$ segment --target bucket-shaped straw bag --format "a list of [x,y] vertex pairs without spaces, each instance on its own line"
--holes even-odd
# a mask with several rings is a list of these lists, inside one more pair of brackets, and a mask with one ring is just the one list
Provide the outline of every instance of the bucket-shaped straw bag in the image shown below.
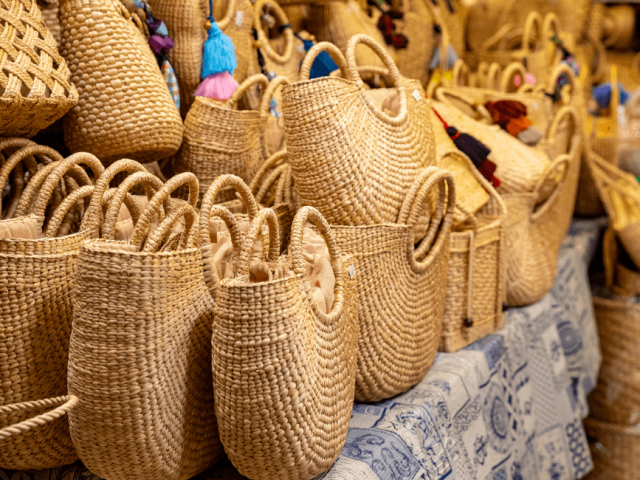
[[[331,225],[367,225],[396,222],[404,197],[420,170],[435,163],[435,148],[432,129],[430,108],[418,87],[409,92],[395,64],[383,48],[372,39],[364,35],[356,35],[350,40],[347,52],[348,64],[336,47],[325,42],[317,44],[307,54],[301,72],[301,81],[284,87],[283,108],[287,149],[296,187],[302,204],[316,207]],[[359,43],[372,48],[383,61],[393,81],[400,105],[398,115],[390,116],[375,105],[360,76],[355,57],[355,51]],[[327,77],[308,80],[310,66],[320,51],[328,51],[341,68],[343,78]]]
[[[197,180],[193,174],[178,174],[158,189],[137,222],[128,243],[113,240],[118,213],[128,190],[142,182],[155,186],[159,180],[148,173],[138,172],[126,178],[118,188],[109,206],[103,226],[103,239],[83,244],[78,258],[77,283],[78,287],[69,355],[69,391],[78,397],[78,403],[70,422],[71,434],[82,462],[96,474],[108,479],[188,479],[213,465],[222,454],[214,413],[211,364],[211,330],[214,302],[206,288],[200,251],[197,247],[195,206],[198,194]],[[166,210],[171,192],[183,185],[189,186],[189,201]],[[148,235],[150,223],[163,204],[166,214],[158,226]],[[184,217],[184,229],[178,237],[172,236],[170,232]],[[166,248],[173,237],[179,239]],[[102,201],[95,196],[91,202]]]
[[[19,469],[43,469],[61,466],[75,461],[77,456],[70,437],[66,414],[76,405],[77,399],[67,394],[67,358],[75,291],[74,273],[80,245],[93,234],[87,229],[68,235],[56,237],[54,232],[48,236],[38,235],[37,229],[31,229],[32,235],[0,239],[0,266],[7,280],[0,297],[3,314],[0,318],[0,336],[4,339],[0,354],[0,468]],[[90,167],[96,177],[101,175],[103,168],[97,158],[84,152],[50,164],[46,178],[37,174],[37,166],[32,155],[54,157],[56,153],[45,147],[28,146],[17,151],[5,161],[0,172],[0,183],[4,187],[11,171],[22,161],[32,176],[20,199],[30,214],[14,219],[0,221],[0,228],[6,229],[9,223],[38,222],[41,228],[50,199],[65,174],[73,175],[74,166],[84,164]],[[32,189],[28,186],[37,180],[38,188]]]
[[92,153],[106,163],[122,158],[151,162],[171,156],[177,151],[182,141],[183,130],[181,118],[160,71],[157,61],[145,39],[132,21],[127,10],[119,0],[61,0],[60,15],[62,30],[61,54],[70,62],[71,79],[78,90],[81,99],[65,118],[64,130],[65,143],[72,152],[84,151]]
[[[268,155],[265,137],[266,127],[269,114],[269,102],[278,87],[288,82],[284,76],[269,82],[263,74],[257,74],[245,80],[225,103],[204,97],[197,97],[185,120],[185,134],[183,144],[175,158],[173,168],[176,173],[192,172],[199,178],[200,192],[203,196],[212,181],[222,174],[233,174],[249,182],[260,168],[264,160]],[[241,110],[237,108],[239,100],[256,84],[262,85],[264,91],[259,110]],[[233,192],[226,196],[221,196],[220,201],[234,199]]]
[[[353,404],[358,332],[357,280],[359,267],[337,247],[328,224],[313,207],[302,207],[294,220],[291,232],[290,253],[294,275],[258,283],[249,282],[250,257],[265,221],[269,228],[269,262],[278,262],[279,234],[275,215],[271,209],[261,209],[244,238],[232,234],[235,247],[241,250],[235,279],[228,279],[218,283],[214,267],[209,269],[211,294],[216,296],[212,359],[216,400],[215,405],[222,442],[231,461],[240,473],[252,479],[294,478],[308,480],[329,469],[338,457],[346,439]],[[327,245],[335,279],[334,302],[327,314],[321,309],[312,294],[303,253],[303,233],[307,220],[316,225]],[[201,242],[209,242],[208,219],[203,206],[200,228]],[[213,215],[223,215],[223,208],[214,206]],[[233,233],[237,227],[230,223],[229,230]]]
[[3,41],[0,47],[0,92],[0,136],[11,136],[30,137],[60,118],[78,102],[78,93],[75,87],[70,81],[70,73],[67,64],[58,52],[56,41],[46,26],[35,0],[5,0],[0,5],[0,28],[3,32]]
[[[397,221],[381,225],[359,226],[330,226],[339,250],[349,253],[357,261],[360,334],[356,380],[356,401],[376,401],[392,397],[409,389],[423,378],[433,363],[439,343],[444,312],[451,225],[455,203],[455,193],[452,174],[431,166],[423,171],[409,189]],[[435,208],[425,235],[418,247],[414,247],[415,239],[414,228],[429,199],[435,199]]]

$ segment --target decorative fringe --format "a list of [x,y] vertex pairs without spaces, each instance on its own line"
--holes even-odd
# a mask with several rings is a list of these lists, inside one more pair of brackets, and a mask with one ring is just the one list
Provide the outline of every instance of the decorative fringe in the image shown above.
[[239,85],[238,83],[228,71],[223,71],[223,72],[207,76],[200,84],[194,95],[209,98],[216,100],[225,101],[235,92]]

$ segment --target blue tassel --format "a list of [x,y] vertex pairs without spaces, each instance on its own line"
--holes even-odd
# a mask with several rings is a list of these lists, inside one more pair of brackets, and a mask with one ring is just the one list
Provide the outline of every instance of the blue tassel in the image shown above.
[[219,27],[214,20],[210,20],[211,24],[208,34],[208,38],[205,43],[204,48],[203,60],[202,79],[204,79],[208,76],[224,72],[229,72],[232,76],[237,66],[237,58],[234,45],[231,39],[221,31]]

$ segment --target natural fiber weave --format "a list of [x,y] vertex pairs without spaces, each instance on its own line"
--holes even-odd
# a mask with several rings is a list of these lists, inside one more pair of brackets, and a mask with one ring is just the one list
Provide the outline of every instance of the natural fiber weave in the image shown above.
[[[234,174],[246,181],[250,181],[261,166],[268,154],[265,139],[265,132],[269,111],[269,102],[277,88],[288,81],[282,76],[269,83],[265,76],[258,74],[247,79],[225,103],[203,97],[197,97],[185,121],[185,134],[183,144],[175,158],[174,169],[175,173],[192,172],[198,177],[200,184],[200,194],[204,195],[212,181],[222,174]],[[261,103],[260,110],[237,110],[238,101],[250,88],[259,83],[265,91]],[[223,195],[220,200],[225,201],[236,197]]]
[[[290,249],[295,275],[254,284],[241,279],[249,274],[249,258],[264,221],[269,225],[270,245],[278,244],[278,231],[274,213],[269,209],[261,210],[243,241],[235,243],[241,250],[236,279],[213,283],[211,293],[217,297],[213,342],[214,385],[221,440],[230,459],[240,473],[254,479],[292,478],[306,480],[330,468],[338,456],[345,442],[353,403],[358,331],[357,315],[358,311],[356,283],[360,276],[358,263],[341,254],[332,237],[330,227],[315,208],[305,207],[296,215],[292,228]],[[336,280],[335,299],[330,313],[323,313],[311,295],[311,287],[306,279],[301,245],[303,230],[307,219],[317,225],[328,246]],[[203,216],[201,222],[201,242],[208,241],[208,218]],[[271,248],[268,260],[277,261],[278,251]]]
[[[72,398],[62,398],[67,392],[67,355],[75,293],[74,271],[80,245],[93,234],[90,230],[84,230],[64,237],[29,239],[0,239],[0,269],[3,273],[3,288],[0,297],[0,305],[3,313],[0,319],[0,335],[3,339],[3,346],[0,350],[0,414],[0,467],[12,469],[40,469],[56,467],[74,462],[77,457],[69,435],[68,422],[64,415],[76,404]],[[88,154],[78,154],[52,164],[46,179],[36,193],[33,214],[35,218],[44,218],[46,208],[57,184],[76,165],[82,163],[89,166],[97,179],[104,169],[96,158]],[[0,192],[6,183],[10,174],[22,160],[30,171],[36,167],[32,154],[50,154],[45,148],[32,145],[17,151],[4,162],[0,171]],[[4,219],[0,223],[12,221]]]
[[402,49],[394,49],[392,56],[401,74],[405,77],[419,80],[421,85],[426,85],[429,75],[429,65],[435,44],[435,37],[433,29],[434,19],[423,0],[403,0],[402,7],[403,19],[396,22],[397,32],[405,35],[409,41],[407,47]]
[[590,410],[593,415],[605,421],[627,425],[636,425],[640,419],[640,382],[637,378],[637,356],[640,327],[640,306],[630,297],[622,297],[608,298],[594,297],[594,305],[602,354],[602,362],[597,384],[589,399]]
[[[403,79],[389,56],[374,40],[362,34],[351,39],[347,53],[348,65],[336,47],[325,42],[317,44],[308,53],[301,71],[302,80],[284,88],[283,111],[288,155],[297,191],[303,204],[317,207],[331,225],[369,225],[396,222],[401,205],[408,189],[421,169],[435,163],[435,150],[431,121],[431,111],[417,82]],[[399,96],[400,112],[393,118],[378,108],[370,97],[360,77],[355,58],[355,48],[361,43],[370,47],[383,59],[396,87],[389,92]],[[311,64],[317,54],[323,50],[328,51],[340,65],[343,78],[329,77],[307,80]]]
[[0,5],[0,28],[3,40],[0,46],[0,136],[9,136],[30,137],[60,118],[78,102],[78,93],[70,80],[70,73],[67,64],[58,52],[56,41],[46,26],[35,0],[1,0]]
[[[191,174],[178,175],[167,182],[154,196],[136,224],[128,244],[112,240],[117,216],[126,192],[140,182],[147,182],[157,178],[139,171],[121,183],[112,200],[103,226],[104,238],[84,244],[79,255],[77,277],[78,292],[69,355],[69,390],[80,399],[70,419],[71,434],[82,462],[97,475],[111,479],[187,479],[211,466],[222,455],[213,408],[211,357],[211,329],[214,301],[207,292],[201,256],[194,227],[198,187],[196,178]],[[189,185],[189,201],[178,208],[172,209],[158,227],[147,237],[151,220],[175,189],[185,184]],[[177,249],[158,251],[170,230],[184,216],[186,223]]]
[[588,478],[592,480],[636,480],[640,466],[640,428],[636,426],[623,426],[598,420],[589,416],[584,422],[585,430],[590,443],[590,448],[593,459],[594,469]]
[[183,129],[180,117],[151,50],[120,0],[61,0],[60,15],[62,30],[62,54],[70,64],[72,79],[80,94],[79,102],[64,119],[65,143],[72,152],[88,151],[107,163],[124,157],[149,162],[171,156],[177,151],[182,140]]
[[46,26],[53,36],[59,48],[60,45],[61,37],[61,29],[58,15],[59,11],[59,6],[58,1],[48,2],[42,0],[38,0],[38,6],[42,14],[42,18]]

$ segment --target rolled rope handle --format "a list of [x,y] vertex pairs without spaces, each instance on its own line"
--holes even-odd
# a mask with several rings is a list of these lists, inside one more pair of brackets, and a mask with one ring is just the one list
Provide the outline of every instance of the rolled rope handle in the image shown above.
[[273,169],[287,161],[287,153],[286,149],[283,149],[275,153],[265,160],[257,172],[250,181],[249,186],[250,191],[255,195],[258,191],[265,177]]
[[524,55],[528,54],[530,51],[530,44],[533,43],[536,39],[540,40],[542,36],[542,23],[543,23],[541,15],[537,11],[533,11],[528,14],[524,28],[521,47]]
[[[219,285],[219,278],[217,274],[216,266],[213,260],[213,254],[211,250],[211,245],[209,231],[209,222],[211,218],[218,217],[224,221],[229,232],[233,251],[238,253],[243,240],[239,227],[237,219],[231,211],[220,205],[213,205],[206,209],[202,208],[199,217],[199,239],[200,249],[203,260],[203,271],[206,283],[210,293],[215,298],[216,291]],[[203,228],[205,224],[202,217],[206,217],[206,233]]]
[[173,209],[153,232],[149,237],[143,249],[143,253],[156,253],[164,241],[166,240],[174,226],[183,218],[185,219],[185,228],[179,244],[178,249],[194,248],[196,239],[193,229],[196,218],[196,213],[194,207],[187,203]]
[[0,139],[0,168],[2,164],[7,157],[4,151],[9,148],[13,149],[16,148],[18,149],[29,146],[38,145],[31,140],[25,138],[17,137],[9,137],[7,138]]
[[575,75],[574,71],[565,63],[558,63],[552,71],[547,87],[547,91],[549,94],[553,94],[559,78],[562,73],[566,74],[571,88],[572,95],[579,94],[577,90]]
[[[53,171],[59,166],[59,162],[55,162],[47,165],[39,170],[29,181],[18,203],[16,211],[16,216],[21,216],[28,215],[35,207],[35,203],[38,195],[47,179],[51,176]],[[77,165],[73,165],[65,174],[63,177],[66,181],[65,183],[68,189],[72,190],[67,177],[73,178],[79,186],[91,185],[92,183],[85,171]],[[71,193],[68,190],[67,195]]]
[[[341,252],[335,241],[328,223],[319,211],[312,207],[306,205],[297,212],[292,223],[291,231],[290,250],[294,273],[301,277],[308,300],[319,320],[325,324],[330,324],[339,320],[343,313],[344,307],[344,283],[342,273],[342,263]],[[329,313],[324,313],[319,307],[312,294],[311,287],[306,277],[306,264],[303,256],[302,245],[304,230],[307,222],[313,223],[321,234],[328,248],[330,261],[335,277],[334,302]]]
[[[267,193],[271,190],[274,185],[276,185],[276,190],[279,181],[282,176],[286,170],[290,166],[287,164],[282,164],[271,171],[264,181],[262,183],[258,192],[255,196],[256,202],[263,205],[269,207],[273,205],[268,205],[264,202]],[[277,191],[276,196],[277,198]]]
[[494,61],[489,67],[486,79],[485,88],[493,90],[498,90],[500,87],[500,81],[502,73],[502,68],[500,64]]
[[271,208],[264,208],[258,212],[258,214],[252,221],[249,230],[244,239],[242,246],[237,269],[237,278],[249,274],[250,262],[254,247],[258,237],[262,235],[262,226],[266,221],[269,232],[269,247],[268,260],[276,262],[279,257],[280,242],[279,227],[276,214]]
[[261,74],[255,74],[245,79],[228,99],[225,104],[228,107],[232,109],[235,108],[238,102],[253,86],[257,85],[261,85],[265,90],[269,84],[269,80],[265,75]]
[[[133,225],[137,224],[141,214],[140,210],[133,196],[129,193],[127,193],[124,199],[124,203],[128,210],[132,221]],[[114,188],[108,190],[103,197],[103,212],[105,215],[114,196],[118,188]]]
[[49,399],[32,401],[0,406],[0,416],[6,415],[17,412],[31,410],[39,408],[48,408],[53,407],[53,410],[15,424],[0,429],[0,442],[12,437],[18,436],[45,425],[63,416],[73,409],[78,404],[78,397],[71,395]]
[[[132,188],[139,184],[146,185],[146,189],[154,190],[154,196],[164,185],[160,179],[146,171],[144,172],[136,172],[129,176],[118,186],[109,203],[102,227],[102,238],[109,240],[114,240],[115,236],[115,229],[119,212],[122,204],[126,196]],[[168,199],[165,203],[165,214],[171,210]],[[138,220],[137,226],[141,220]]]
[[605,230],[603,237],[603,262],[605,274],[605,285],[609,288],[613,286],[614,282],[615,265],[618,263],[618,252],[615,233],[613,229],[610,227]]
[[351,37],[347,46],[346,57],[351,79],[359,85],[361,89],[364,89],[364,83],[361,78],[358,71],[358,66],[356,62],[356,47],[361,44],[368,46],[384,63],[399,95],[400,101],[400,112],[395,117],[391,117],[380,110],[374,104],[373,100],[368,96],[364,94],[363,99],[378,119],[391,125],[401,125],[406,119],[408,114],[407,107],[407,99],[405,89],[402,83],[400,73],[394,61],[384,49],[372,38],[363,34],[358,34]]
[[484,124],[493,125],[493,119],[490,113],[484,105],[476,103],[466,95],[460,91],[444,88],[440,88],[435,91],[435,99],[440,102],[453,106],[456,106],[446,97],[454,97],[470,106],[478,115],[480,117],[477,121]]
[[[557,134],[558,129],[562,121],[566,118],[572,120],[573,122],[574,131],[577,131],[579,126],[579,118],[575,108],[570,105],[566,105],[561,108],[556,114],[553,119],[546,135],[545,138],[547,141],[552,142],[556,140]],[[569,149],[571,146],[569,144]]]
[[180,243],[183,236],[181,231],[171,234],[158,251],[159,253],[168,252],[172,252],[179,248]]
[[291,166],[288,163],[285,170],[280,176],[276,190],[275,203],[276,205],[281,204],[287,204],[293,213],[299,209],[293,190],[294,190],[293,178]]
[[[136,173],[134,172],[148,173],[146,169],[139,163],[133,160],[127,159],[121,159],[110,165],[96,181],[94,192],[91,199],[89,207],[85,213],[81,223],[80,230],[84,231],[88,229],[98,231],[103,222],[103,214],[102,209],[104,193],[108,190],[110,183],[117,174],[123,172]],[[153,193],[146,184],[144,187],[148,198],[152,197]]]
[[272,0],[257,0],[254,5],[254,27],[257,33],[258,39],[261,45],[260,47],[265,54],[273,61],[278,64],[282,65],[290,60],[293,52],[294,44],[294,34],[292,28],[285,28],[283,32],[285,39],[285,49],[282,55],[278,54],[271,46],[268,38],[261,25],[261,15],[264,8],[268,3],[281,26],[284,25],[289,25],[289,20],[286,14],[279,4]]
[[73,206],[77,204],[79,200],[83,200],[89,197],[93,194],[94,189],[94,185],[85,185],[66,196],[59,206],[55,210],[50,218],[48,223],[44,232],[44,236],[48,238],[52,238],[56,236],[59,229],[65,217]]
[[516,93],[521,94],[523,94],[534,93],[535,87],[535,86],[531,84],[526,83],[517,89]]
[[291,83],[286,77],[282,76],[278,76],[272,80],[267,87],[267,88],[262,97],[260,109],[260,113],[264,123],[267,121],[270,113],[270,103],[272,98],[274,98],[275,93],[278,88]]
[[513,81],[516,75],[520,74],[524,87],[524,82],[526,74],[526,70],[524,66],[521,62],[511,62],[504,70],[500,78],[499,87],[499,92],[505,93],[509,93],[510,87],[513,86]]
[[561,33],[560,24],[560,20],[558,16],[553,12],[548,12],[545,16],[542,23],[542,35],[544,42],[548,42],[553,35],[557,36]]
[[88,166],[94,174],[95,178],[99,178],[104,171],[103,165],[96,157],[89,153],[81,152],[70,156],[58,164],[45,181],[40,190],[35,202],[33,210],[36,216],[43,216],[50,197],[59,181],[76,165],[83,164]]
[[[452,174],[448,171],[428,166],[418,177],[414,182],[402,205],[399,217],[399,223],[408,222],[413,218],[417,219],[418,215],[423,209],[432,188],[437,185],[446,183],[447,189],[446,212],[442,221],[432,221],[426,236],[421,242],[419,247],[415,250],[412,234],[407,243],[407,255],[412,269],[417,273],[424,273],[442,247],[442,245],[450,231],[456,200],[454,179]],[[431,246],[434,231],[438,231],[436,241]],[[436,211],[435,220],[439,217]],[[423,261],[418,260],[424,257]]]
[[[189,199],[188,203],[195,209],[198,200],[199,184],[197,177],[193,173],[187,172],[176,175],[163,184],[152,198],[143,212],[132,233],[128,243],[141,248],[144,238],[147,237],[152,219],[155,215],[160,213],[160,208],[165,204],[165,214],[169,215],[172,209],[170,202],[172,193],[184,185],[188,185],[189,191]],[[115,212],[116,217],[119,211],[119,206],[114,199],[107,214],[107,218]],[[196,240],[188,239],[188,243],[193,245]],[[196,235],[194,231],[189,231],[190,236]]]
[[[24,162],[31,177],[37,174],[38,168],[34,156],[41,156],[46,157],[55,161],[62,161],[63,157],[56,151],[49,147],[38,145],[28,145],[15,152],[5,161],[0,169],[0,192],[3,191],[9,176],[11,172],[19,162]],[[18,142],[6,142],[6,144],[11,145]]]
[[566,154],[560,155],[550,164],[542,178],[537,183],[532,193],[533,193],[535,198],[539,198],[540,191],[542,187],[547,181],[551,175],[555,175],[562,168],[562,177],[556,184],[554,190],[542,204],[536,207],[536,210],[532,213],[531,218],[532,223],[543,216],[541,215],[552,206],[556,198],[561,192],[562,187],[570,169],[571,157]]
[[[220,30],[224,31],[230,24],[233,18],[236,7],[236,0],[227,0],[227,8],[225,14],[223,18],[216,22]],[[213,12],[210,13],[213,14]]]
[[310,70],[317,56],[322,52],[327,52],[339,68],[342,73],[342,78],[348,80],[352,80],[351,74],[345,58],[342,52],[333,44],[329,42],[319,42],[308,51],[304,57],[300,72],[300,80],[309,80]]
[[[470,69],[463,59],[458,58],[453,66],[452,81],[453,86],[469,86]],[[464,81],[462,80],[464,77]]]
[[199,225],[199,238],[202,245],[209,244],[209,224],[213,205],[218,194],[222,189],[231,186],[239,193],[241,201],[245,204],[250,221],[258,214],[259,208],[257,203],[250,189],[241,178],[234,175],[222,175],[212,182],[204,196],[201,203]]

